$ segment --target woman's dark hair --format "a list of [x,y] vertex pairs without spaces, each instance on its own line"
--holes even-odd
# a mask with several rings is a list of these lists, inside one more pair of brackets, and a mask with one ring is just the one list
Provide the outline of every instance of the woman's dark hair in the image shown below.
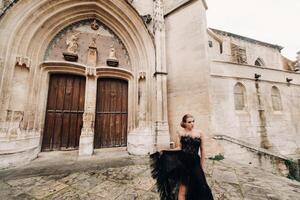
[[186,128],[185,123],[186,123],[188,118],[195,118],[190,114],[185,114],[182,118],[182,120],[180,124],[180,125],[182,128]]

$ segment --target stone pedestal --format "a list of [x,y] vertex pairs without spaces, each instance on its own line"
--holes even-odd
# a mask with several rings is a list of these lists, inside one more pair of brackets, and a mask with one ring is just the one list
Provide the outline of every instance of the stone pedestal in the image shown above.
[[153,145],[155,140],[155,136],[153,130],[152,132],[151,128],[137,128],[129,133],[128,135],[127,146],[127,150],[129,154],[136,155],[146,155],[155,152],[154,146]]
[[79,156],[90,156],[94,153],[93,152],[94,135],[89,135],[81,134],[80,138],[79,149]]
[[154,146],[155,144],[155,150],[157,151],[165,149],[170,149],[170,138],[168,122],[164,121],[160,121],[162,122],[156,122],[155,127],[156,125],[155,132],[155,141]]
[[65,60],[68,61],[73,62],[77,62],[78,58],[78,55],[76,54],[65,52],[63,54]]
[[93,154],[94,144],[94,119],[95,113],[91,112],[85,112],[83,115],[83,127],[81,133],[79,145],[79,156],[90,156]]

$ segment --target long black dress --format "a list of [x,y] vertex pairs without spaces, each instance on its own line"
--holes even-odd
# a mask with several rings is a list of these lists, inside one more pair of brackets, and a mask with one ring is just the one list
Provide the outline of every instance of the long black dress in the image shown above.
[[156,181],[158,190],[160,194],[161,200],[178,200],[178,193],[179,185],[181,184],[185,185],[187,189],[186,194],[186,200],[213,200],[211,190],[206,181],[205,176],[200,163],[200,158],[198,154],[201,141],[200,137],[181,136],[180,140],[181,146],[181,150],[175,151],[163,151],[154,153],[150,155],[151,162],[152,176]]

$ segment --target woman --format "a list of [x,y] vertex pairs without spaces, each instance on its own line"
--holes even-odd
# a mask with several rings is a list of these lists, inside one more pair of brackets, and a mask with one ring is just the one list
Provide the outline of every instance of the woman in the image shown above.
[[[177,143],[180,146],[173,150],[166,150],[150,155],[151,160],[152,176],[157,182],[157,187],[162,200],[212,200],[213,198],[211,191],[206,181],[203,169],[205,160],[204,139],[204,134],[198,130],[194,130],[194,116],[187,114],[183,116],[181,124],[183,130],[177,132]],[[201,156],[199,158],[199,151]]]

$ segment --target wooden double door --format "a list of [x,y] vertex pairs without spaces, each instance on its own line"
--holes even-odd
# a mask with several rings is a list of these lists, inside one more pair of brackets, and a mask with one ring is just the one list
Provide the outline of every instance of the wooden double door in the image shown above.
[[[46,114],[45,125],[42,144],[42,150],[45,151],[57,150],[78,149],[81,130],[83,123],[82,117],[84,112],[85,94],[85,77],[63,74],[53,74],[50,77]],[[128,82],[117,79],[105,78],[103,79],[98,79],[97,86],[96,115],[95,124],[94,147],[99,148],[121,146],[126,146],[127,140],[128,86]]]

